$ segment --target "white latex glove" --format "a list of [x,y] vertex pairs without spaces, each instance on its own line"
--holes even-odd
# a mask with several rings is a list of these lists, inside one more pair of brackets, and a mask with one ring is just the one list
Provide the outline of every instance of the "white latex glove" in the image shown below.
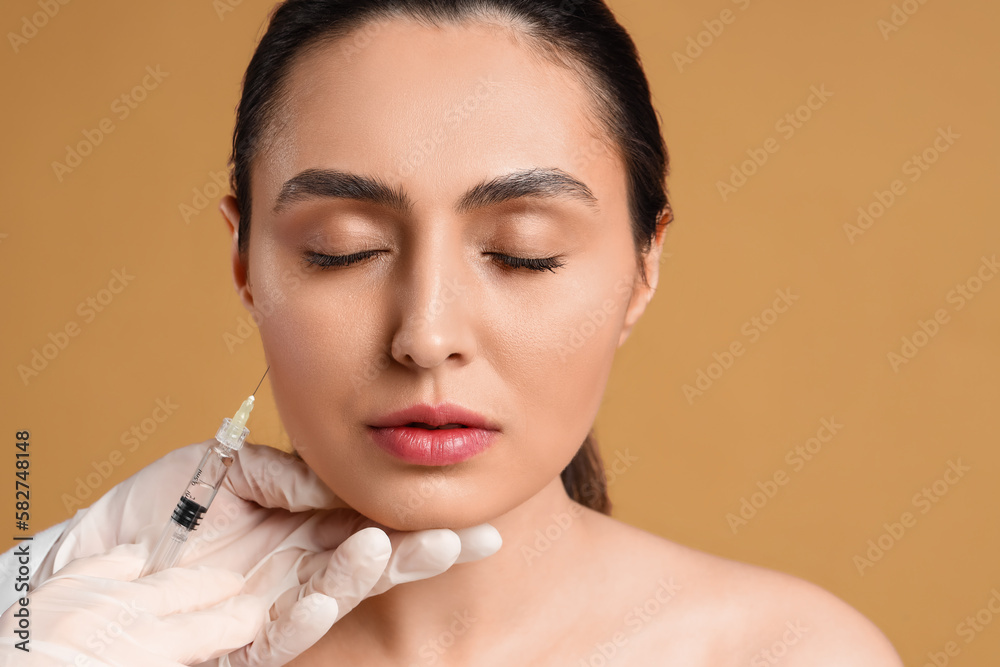
[[195,569],[173,568],[136,580],[148,554],[146,546],[129,544],[116,547],[106,554],[75,560],[31,593],[29,653],[15,648],[17,623],[15,605],[0,617],[0,663],[30,667],[60,667],[70,665],[97,667],[128,665],[148,667],[176,667],[197,663],[235,650],[252,641],[267,619],[266,605],[256,596],[239,595],[244,577],[224,569],[201,567]]
[[[488,524],[457,530],[437,529],[408,532],[392,531],[345,506],[300,459],[270,447],[246,444],[182,556],[178,567],[207,566],[226,569],[245,576],[244,593],[261,599],[270,619],[248,645],[220,658],[217,665],[237,667],[275,667],[286,663],[314,644],[335,622],[367,597],[383,592],[395,585],[438,575],[455,564],[479,559],[495,553],[502,543],[498,532]],[[78,511],[31,579],[34,589],[74,559],[105,553],[120,544],[140,544],[151,549],[204,451],[214,439],[173,451],[110,490],[89,508]],[[295,603],[311,593],[321,593],[320,603],[311,613]]]

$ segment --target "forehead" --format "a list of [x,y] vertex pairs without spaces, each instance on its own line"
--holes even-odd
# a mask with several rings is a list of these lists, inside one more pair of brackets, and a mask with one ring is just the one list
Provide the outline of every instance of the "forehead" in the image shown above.
[[511,37],[510,31],[479,23],[431,27],[401,19],[375,24],[301,54],[287,77],[269,153],[253,191],[273,198],[282,182],[304,169],[324,167],[375,175],[411,190],[448,198],[472,182],[517,168],[558,167],[588,184],[601,201],[625,197],[623,174],[594,116],[591,97],[577,73],[548,61]]

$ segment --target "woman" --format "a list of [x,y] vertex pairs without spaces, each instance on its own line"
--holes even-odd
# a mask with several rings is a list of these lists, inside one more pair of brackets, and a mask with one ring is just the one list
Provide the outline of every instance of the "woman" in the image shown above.
[[[235,615],[244,626],[217,641],[217,653],[238,664],[487,664],[516,662],[532,664],[823,665],[900,665],[899,657],[876,627],[836,597],[800,579],[695,551],[612,519],[597,448],[590,435],[616,349],[623,344],[656,290],[664,229],[671,218],[665,187],[667,156],[645,77],[631,41],[601,0],[291,0],[278,7],[246,73],[233,142],[233,190],[220,206],[233,240],[232,263],[236,292],[258,322],[279,414],[308,473],[280,456],[282,471],[262,483],[255,473],[237,474],[228,500],[235,516],[196,562],[237,571],[255,586],[228,579],[191,605],[231,604],[213,619]],[[463,544],[417,575],[384,583],[389,553],[376,544],[383,529],[394,536],[454,530]],[[155,464],[109,496],[159,488],[190,464],[185,457]],[[168,652],[194,635],[190,622],[155,626],[165,664],[192,664],[210,656],[196,650],[184,659]],[[99,582],[116,565],[131,572],[143,553],[76,548]],[[370,545],[337,562],[326,553],[366,522],[345,523],[338,501],[367,520]],[[259,628],[276,619],[311,636],[287,641],[280,661]],[[295,600],[341,592],[356,583],[341,605],[291,619]],[[129,504],[133,525],[99,544],[149,543],[148,517]],[[277,558],[292,537],[304,540],[309,558]],[[114,510],[110,500],[90,508],[95,531]],[[250,448],[244,466],[275,456]],[[155,586],[209,586],[160,577]],[[497,530],[504,547],[489,547],[488,526]],[[333,515],[350,531],[313,522]]]

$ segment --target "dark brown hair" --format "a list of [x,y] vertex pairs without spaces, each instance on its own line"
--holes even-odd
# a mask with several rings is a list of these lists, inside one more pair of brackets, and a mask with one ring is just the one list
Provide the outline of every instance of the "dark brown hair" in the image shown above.
[[[535,54],[573,70],[582,78],[593,98],[594,115],[611,148],[623,162],[627,175],[629,211],[640,277],[647,282],[643,259],[660,227],[672,220],[665,180],[669,172],[669,159],[647,81],[634,43],[603,0],[286,0],[273,9],[268,26],[255,51],[245,73],[233,138],[230,181],[240,211],[239,252],[246,264],[251,216],[250,172],[255,159],[265,151],[284,100],[283,87],[295,59],[305,52],[385,20],[409,18],[426,25],[478,21],[501,25],[523,39]],[[571,461],[560,476],[570,498],[606,515],[611,513],[604,468],[592,429]]]

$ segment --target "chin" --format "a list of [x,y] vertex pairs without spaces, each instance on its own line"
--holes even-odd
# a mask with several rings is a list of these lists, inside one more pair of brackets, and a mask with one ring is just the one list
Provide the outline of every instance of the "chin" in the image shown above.
[[397,496],[385,497],[356,505],[352,505],[358,512],[390,529],[402,531],[412,531],[441,528],[446,528],[455,530],[487,523],[511,508],[499,506],[495,503],[487,503],[480,499],[475,502],[470,502],[461,498],[433,497],[422,496],[418,493],[404,493]]

